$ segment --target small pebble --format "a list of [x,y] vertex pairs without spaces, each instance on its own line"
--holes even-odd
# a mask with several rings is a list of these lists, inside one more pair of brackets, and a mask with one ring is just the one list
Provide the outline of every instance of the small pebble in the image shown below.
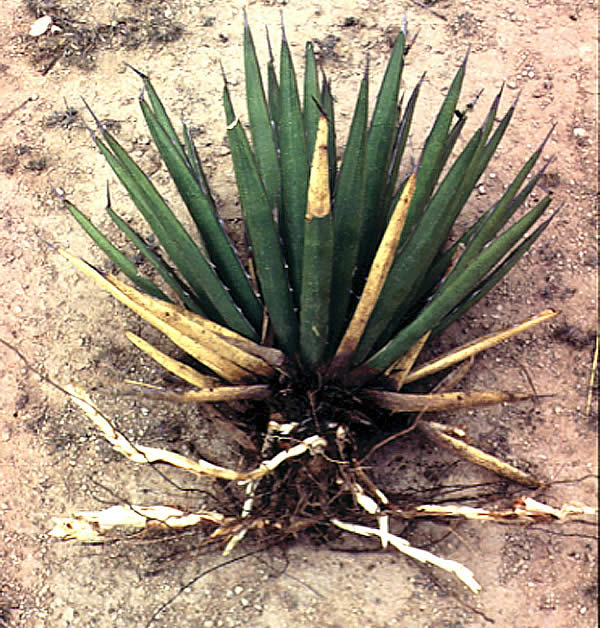
[[511,89],[516,89],[517,87],[517,85],[515,81],[508,81],[507,86]]
[[52,23],[52,17],[48,15],[39,18],[32,24],[30,28],[29,35],[33,37],[38,37],[44,34],[48,29]]
[[587,133],[585,129],[580,127],[577,127],[573,129],[573,136],[577,138],[586,137]]

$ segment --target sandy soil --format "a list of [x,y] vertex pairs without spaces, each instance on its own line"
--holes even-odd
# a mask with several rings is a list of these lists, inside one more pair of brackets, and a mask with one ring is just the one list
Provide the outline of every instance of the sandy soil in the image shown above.
[[[545,154],[555,156],[544,182],[563,209],[537,247],[496,291],[444,337],[440,349],[504,326],[552,305],[563,312],[553,323],[487,353],[464,384],[468,390],[528,389],[521,366],[525,366],[540,393],[553,394],[534,403],[459,414],[445,419],[465,426],[477,443],[553,482],[543,498],[554,506],[571,500],[595,505],[597,484],[597,402],[585,413],[597,320],[596,186],[597,182],[597,5],[595,1],[442,0],[432,5],[436,15],[412,2],[306,2],[251,2],[247,8],[257,41],[265,23],[276,33],[280,8],[284,9],[288,37],[299,56],[306,38],[316,41],[334,86],[342,138],[368,50],[373,76],[378,82],[392,40],[407,10],[410,32],[420,34],[407,60],[405,87],[410,90],[424,70],[428,73],[410,146],[415,155],[453,73],[469,45],[472,52],[462,103],[484,88],[483,103],[470,123],[473,128],[502,82],[506,81],[505,107],[520,91],[521,99],[515,119],[469,210],[471,216],[489,206],[554,123],[556,127]],[[121,331],[142,329],[141,324],[61,261],[35,234],[58,243],[102,266],[107,264],[65,212],[52,190],[58,187],[105,228],[104,190],[109,174],[82,124],[82,95],[161,185],[167,182],[135,104],[140,84],[124,61],[150,73],[170,110],[192,122],[224,217],[234,220],[238,213],[221,109],[218,61],[222,62],[242,110],[242,3],[171,0],[3,1],[0,7],[0,190],[1,294],[0,337],[16,345],[32,364],[59,383],[75,382],[99,391],[97,401],[128,433],[149,442],[177,430],[193,434],[198,449],[222,460],[231,455],[220,432],[195,409],[184,410],[116,396],[109,383],[127,375],[153,382],[161,375],[128,344]],[[597,528],[580,523],[522,528],[463,522],[452,526],[424,524],[405,531],[411,541],[471,566],[484,589],[477,598],[451,580],[391,553],[351,553],[293,545],[288,550],[256,555],[209,574],[190,587],[156,620],[160,626],[240,626],[457,627],[461,626],[580,627],[597,626]],[[56,542],[46,537],[52,515],[98,506],[97,498],[112,499],[97,484],[110,485],[133,501],[168,500],[169,488],[118,458],[56,390],[39,382],[13,352],[2,348],[0,416],[0,626],[140,626],[187,581],[223,561],[218,555],[194,556],[192,540],[166,550],[153,546],[84,547]],[[374,471],[392,491],[421,486],[423,477],[446,483],[494,479],[425,444],[411,439],[380,451]],[[27,6],[50,12],[72,28],[34,39],[27,34],[36,17]],[[111,187],[114,206],[128,217],[134,212],[114,182]]]

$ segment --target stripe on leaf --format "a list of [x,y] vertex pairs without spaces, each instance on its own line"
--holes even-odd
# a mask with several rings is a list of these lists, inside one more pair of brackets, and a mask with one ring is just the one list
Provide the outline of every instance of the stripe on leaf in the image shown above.
[[479,283],[519,241],[541,216],[551,200],[547,198],[540,202],[522,218],[486,247],[476,259],[459,275],[451,273],[431,300],[412,322],[405,327],[391,340],[366,362],[366,369],[357,369],[353,376],[359,379],[384,371],[388,366],[404,354],[424,333],[433,328],[464,299],[475,291]]
[[366,176],[365,164],[368,110],[368,81],[366,73],[361,83],[342,163],[336,184],[334,202],[334,278],[332,282],[331,338],[333,347],[337,345],[346,327],[352,293],[353,278],[358,257],[364,217],[364,199]]
[[319,120],[310,173],[305,222],[302,286],[300,298],[300,351],[303,361],[309,366],[314,367],[321,363],[327,348],[329,329],[333,259],[333,225],[329,184],[328,147],[328,119],[322,113]]
[[[372,317],[362,339],[356,355],[356,364],[363,361],[389,326],[390,322],[402,320],[407,302],[410,301],[413,292],[426,275],[433,260],[446,239],[448,234],[462,207],[455,204],[457,191],[460,187],[465,171],[474,155],[481,137],[479,129],[473,136],[444,179],[430,203],[424,215],[396,257]],[[417,190],[420,185],[417,179]]]

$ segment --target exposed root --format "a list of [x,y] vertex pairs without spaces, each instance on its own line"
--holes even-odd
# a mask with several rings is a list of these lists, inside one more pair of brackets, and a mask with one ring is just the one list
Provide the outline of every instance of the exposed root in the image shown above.
[[[116,527],[147,531],[167,530],[171,532],[184,528],[201,528],[210,540],[223,542],[225,555],[229,554],[250,530],[269,531],[282,538],[310,528],[336,528],[359,535],[378,537],[384,549],[389,545],[420,562],[428,563],[453,574],[475,593],[481,588],[469,569],[457,562],[439,557],[423,549],[412,547],[409,542],[389,531],[392,518],[402,520],[429,517],[459,518],[504,523],[521,523],[563,521],[578,516],[596,515],[596,509],[568,503],[558,509],[524,496],[515,499],[512,508],[495,509],[430,504],[401,508],[392,504],[383,491],[377,487],[357,461],[355,445],[348,427],[339,425],[333,431],[306,436],[301,440],[292,436],[299,426],[295,423],[284,424],[272,419],[263,442],[262,456],[272,455],[253,470],[243,472],[216,466],[203,460],[195,461],[170,451],[133,444],[110,423],[93,405],[86,394],[67,388],[68,392],[115,449],[134,462],[159,462],[195,473],[235,482],[246,489],[240,516],[228,517],[215,510],[188,511],[167,506],[116,505],[100,511],[81,511],[72,516],[55,518],[51,536],[94,543],[102,542]],[[457,449],[455,441],[461,443],[458,450],[476,461],[504,476],[530,486],[540,486],[539,481],[490,456],[450,435],[445,427],[433,422],[422,422],[421,426],[428,435],[451,440],[453,449]],[[375,519],[377,527],[365,525]]]
[[[367,450],[360,431],[376,429],[379,416],[373,408],[363,412],[366,398],[376,393],[392,395],[394,399],[408,396],[378,391],[363,391],[363,399],[333,385],[311,390],[314,382],[298,379],[295,383],[298,389],[286,382],[270,397],[271,417],[265,433],[253,422],[253,432],[248,431],[247,439],[257,441],[262,461],[252,470],[236,470],[222,467],[201,459],[196,460],[168,450],[133,443],[96,408],[86,393],[58,385],[33,368],[11,344],[0,341],[15,351],[38,376],[65,393],[80,407],[114,449],[133,462],[145,464],[159,463],[224,482],[238,515],[224,514],[227,508],[213,496],[210,505],[196,511],[169,505],[139,505],[118,503],[101,511],[82,511],[70,516],[53,518],[52,537],[94,543],[117,539],[121,529],[133,531],[136,540],[152,533],[151,538],[171,538],[185,529],[198,536],[197,547],[221,546],[228,555],[251,530],[264,540],[266,534],[271,544],[307,530],[318,534],[328,542],[336,529],[379,539],[383,549],[389,545],[419,561],[431,564],[452,573],[475,593],[480,588],[471,571],[463,565],[414,547],[391,531],[394,522],[423,518],[458,518],[509,524],[578,521],[597,516],[597,510],[580,504],[568,503],[558,508],[522,495],[516,497],[509,507],[488,508],[483,502],[491,494],[481,495],[472,505],[440,503],[414,503],[417,493],[395,505],[369,476],[363,463],[379,445]],[[409,397],[423,397],[418,416],[399,435],[416,428],[445,447],[503,477],[530,487],[541,487],[541,481],[464,442],[461,430],[421,419],[431,399],[448,399],[442,391],[464,373],[468,363],[440,383],[434,394]],[[227,385],[220,389],[249,389],[261,387],[255,384],[247,386]],[[438,487],[437,494],[441,494],[445,487]]]
[[365,536],[376,536],[381,539],[383,545],[384,538],[394,547],[399,551],[422,563],[428,563],[453,574],[475,593],[479,592],[481,587],[470,570],[458,562],[441,558],[425,550],[413,547],[405,539],[388,533],[384,535],[381,530],[360,525],[345,522],[335,519],[331,522],[342,530]]

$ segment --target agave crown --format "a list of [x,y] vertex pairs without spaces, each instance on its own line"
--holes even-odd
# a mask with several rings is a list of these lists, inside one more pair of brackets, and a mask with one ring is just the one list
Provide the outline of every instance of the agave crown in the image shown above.
[[[233,107],[226,80],[223,92],[227,131],[256,282],[249,277],[221,222],[188,125],[184,124],[181,140],[149,78],[140,73],[144,87],[139,103],[154,142],[198,230],[202,245],[185,229],[150,180],[102,124],[93,139],[156,236],[161,250],[152,249],[108,204],[108,214],[163,279],[168,289],[139,274],[136,266],[67,201],[67,207],[105,253],[136,285],[143,303],[159,309],[170,303],[181,303],[192,320],[215,323],[215,333],[248,347],[262,342],[276,348],[301,369],[353,385],[396,370],[411,348],[431,334],[438,334],[490,291],[518,261],[547,227],[550,217],[536,226],[551,201],[547,195],[510,226],[506,224],[526,202],[544,169],[527,179],[543,149],[540,145],[493,206],[448,248],[443,248],[450,232],[498,146],[514,113],[515,102],[496,125],[501,92],[496,96],[481,127],[476,130],[452,163],[450,158],[468,115],[457,110],[467,59],[458,68],[413,172],[406,175],[405,150],[422,80],[418,82],[402,109],[398,104],[406,42],[404,31],[397,37],[371,116],[368,112],[369,84],[368,69],[362,79],[344,153],[338,168],[333,95],[327,77],[320,78],[312,43],[306,44],[303,100],[284,32],[282,36],[279,77],[270,53],[266,90],[248,23],[244,29],[244,55],[250,142]],[[260,379],[261,374],[250,367],[226,371],[203,359],[203,363],[232,384]],[[221,357],[240,366],[226,351]],[[143,300],[145,294],[161,301]]]

